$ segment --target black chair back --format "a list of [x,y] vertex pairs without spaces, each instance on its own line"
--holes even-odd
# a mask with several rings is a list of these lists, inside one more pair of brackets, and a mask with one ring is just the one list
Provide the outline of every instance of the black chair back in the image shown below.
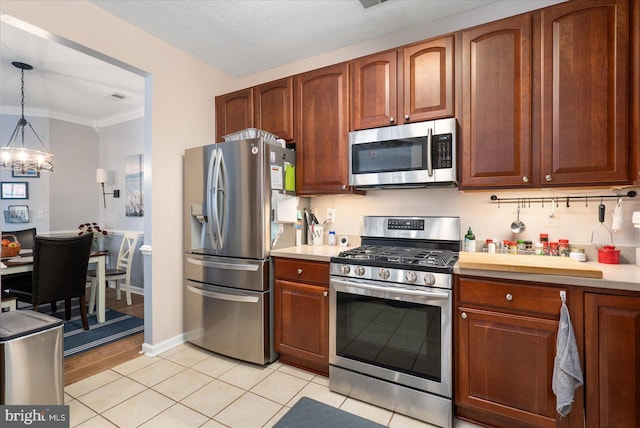
[[33,297],[32,304],[36,305],[76,297],[84,296],[85,292],[87,271],[92,239],[92,234],[70,237],[45,237],[39,236],[35,237],[34,254],[34,260],[32,276],[32,291]]
[[17,239],[22,249],[33,249],[35,240],[36,232],[36,228],[31,228],[29,229],[13,231],[5,231],[3,234],[3,238],[5,234],[14,235]]

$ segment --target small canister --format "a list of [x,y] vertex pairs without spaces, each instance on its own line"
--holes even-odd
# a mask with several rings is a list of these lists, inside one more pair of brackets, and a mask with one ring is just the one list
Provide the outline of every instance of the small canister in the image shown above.
[[557,242],[549,242],[549,255],[552,256],[559,256],[559,243]]
[[335,231],[331,230],[333,231],[329,231],[328,236],[328,244],[331,245],[336,245],[336,235]]

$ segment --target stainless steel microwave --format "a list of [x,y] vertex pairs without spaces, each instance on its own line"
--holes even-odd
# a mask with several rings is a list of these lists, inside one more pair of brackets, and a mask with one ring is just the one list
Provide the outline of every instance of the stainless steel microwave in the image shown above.
[[455,117],[430,121],[349,132],[349,185],[358,188],[382,188],[444,186],[457,186],[457,123]]

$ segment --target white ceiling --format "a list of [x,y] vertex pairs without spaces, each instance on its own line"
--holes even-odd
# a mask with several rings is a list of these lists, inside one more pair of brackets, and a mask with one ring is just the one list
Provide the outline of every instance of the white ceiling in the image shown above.
[[129,1],[89,0],[94,4],[120,18],[197,57],[220,70],[235,77],[240,77],[393,33],[493,3],[498,0],[389,0],[365,10],[358,0],[181,0],[145,0]]
[[[222,71],[236,77],[243,76],[369,40],[401,32],[449,16],[484,7],[492,3],[518,3],[510,0],[390,0],[365,10],[357,0],[134,0],[130,1],[108,0],[89,0],[98,7],[195,56]],[[49,116],[96,126],[117,122],[120,117],[141,115],[144,95],[144,82],[142,77],[55,42],[0,21],[0,109],[4,114],[12,110],[19,115],[20,99],[20,70],[11,65],[12,60],[30,63],[35,70],[25,71],[25,111],[49,112]],[[109,96],[115,92],[128,97],[119,101]]]

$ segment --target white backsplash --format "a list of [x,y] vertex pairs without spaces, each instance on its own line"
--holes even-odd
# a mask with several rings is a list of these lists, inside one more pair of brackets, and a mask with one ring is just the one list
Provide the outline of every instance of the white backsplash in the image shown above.
[[[419,216],[459,216],[461,220],[461,238],[470,226],[479,242],[487,238],[500,239],[521,239],[537,241],[540,233],[548,233],[550,242],[567,238],[572,245],[590,245],[592,232],[598,225],[598,207],[600,200],[596,195],[626,194],[629,189],[613,191],[606,189],[588,190],[572,189],[568,190],[488,191],[460,192],[457,188],[427,188],[429,189],[371,190],[364,195],[323,196],[310,198],[310,206],[321,222],[326,218],[328,208],[336,209],[336,222],[325,227],[326,231],[335,230],[337,235],[359,235],[361,215]],[[640,211],[640,195],[634,198],[622,197],[623,227],[613,234],[613,245],[640,247],[640,230],[633,227],[631,220],[633,211]],[[525,198],[525,205],[520,211],[520,219],[526,224],[526,230],[517,236],[511,232],[510,225],[517,217],[517,203],[496,203],[489,199],[494,194],[501,198]],[[606,209],[604,225],[611,229],[612,214],[618,199],[603,199]],[[558,198],[558,207],[553,210],[552,223],[548,221],[552,211],[550,202],[545,201],[544,209],[539,202],[528,204],[526,198]],[[586,207],[585,200],[570,200],[570,206],[566,208],[566,196],[591,196]]]

